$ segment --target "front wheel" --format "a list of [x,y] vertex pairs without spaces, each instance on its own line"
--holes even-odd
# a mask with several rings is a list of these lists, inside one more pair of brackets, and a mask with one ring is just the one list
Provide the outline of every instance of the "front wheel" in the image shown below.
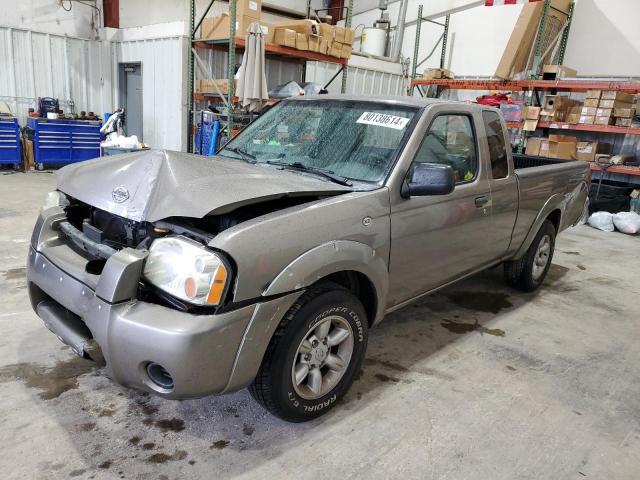
[[509,285],[522,291],[529,292],[534,291],[540,287],[544,280],[551,265],[555,246],[555,241],[556,231],[554,226],[550,221],[545,220],[528,250],[520,259],[504,262],[504,269],[505,280]]
[[338,285],[327,282],[306,291],[288,311],[274,335],[268,347],[260,369],[249,390],[253,397],[274,415],[291,422],[307,421],[322,415],[335,405],[338,400],[344,396],[352,384],[364,358],[368,337],[366,313],[361,303],[352,293]]

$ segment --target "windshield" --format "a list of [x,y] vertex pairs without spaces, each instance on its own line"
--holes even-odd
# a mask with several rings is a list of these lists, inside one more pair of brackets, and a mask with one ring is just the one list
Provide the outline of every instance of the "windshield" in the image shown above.
[[262,163],[293,164],[327,172],[357,181],[378,182],[384,180],[412,126],[412,120],[417,112],[417,108],[373,102],[330,100],[283,101],[252,123],[220,151],[221,155]]

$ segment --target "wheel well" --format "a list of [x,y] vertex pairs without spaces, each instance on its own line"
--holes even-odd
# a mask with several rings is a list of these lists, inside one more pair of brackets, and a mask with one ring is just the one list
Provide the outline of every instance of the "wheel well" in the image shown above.
[[561,212],[559,209],[555,209],[557,210],[552,211],[547,218],[554,226],[557,234],[559,232],[561,217]]
[[376,315],[377,307],[377,297],[375,288],[372,282],[367,276],[360,272],[350,270],[337,272],[320,279],[319,282],[328,280],[339,284],[352,292],[362,303],[366,312],[369,326],[372,325]]

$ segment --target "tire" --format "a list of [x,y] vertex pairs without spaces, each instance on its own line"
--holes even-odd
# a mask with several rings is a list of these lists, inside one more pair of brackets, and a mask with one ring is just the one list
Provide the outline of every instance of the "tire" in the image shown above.
[[[528,250],[520,259],[504,262],[504,274],[506,283],[511,286],[519,290],[526,292],[531,292],[536,290],[542,285],[551,265],[555,246],[556,231],[554,226],[549,220],[545,220]],[[542,258],[539,249],[544,248],[544,244],[548,246],[546,257],[544,259],[545,263],[541,266]]]
[[[352,384],[364,358],[368,337],[368,324],[365,310],[360,301],[349,291],[337,284],[326,282],[307,290],[287,312],[269,344],[257,376],[249,387],[250,394],[273,415],[290,422],[302,422],[311,420],[327,412],[344,396]],[[302,380],[298,384],[293,376],[298,374]],[[321,374],[321,380],[318,384],[316,368]],[[340,364],[334,357],[342,361],[342,368],[338,371]],[[344,331],[351,335],[346,338]],[[329,331],[325,333],[328,324]],[[340,340],[338,344],[330,345]]]

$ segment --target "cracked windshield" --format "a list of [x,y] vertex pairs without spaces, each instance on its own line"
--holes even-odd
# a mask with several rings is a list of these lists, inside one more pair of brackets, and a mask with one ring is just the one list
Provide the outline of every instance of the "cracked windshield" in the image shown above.
[[314,171],[332,175],[332,179],[338,178],[369,182],[380,182],[385,178],[409,130],[417,109],[405,106],[373,104],[357,102],[322,100],[310,101],[283,101],[259,118],[220,151],[220,155],[261,163],[266,163],[308,171]]

